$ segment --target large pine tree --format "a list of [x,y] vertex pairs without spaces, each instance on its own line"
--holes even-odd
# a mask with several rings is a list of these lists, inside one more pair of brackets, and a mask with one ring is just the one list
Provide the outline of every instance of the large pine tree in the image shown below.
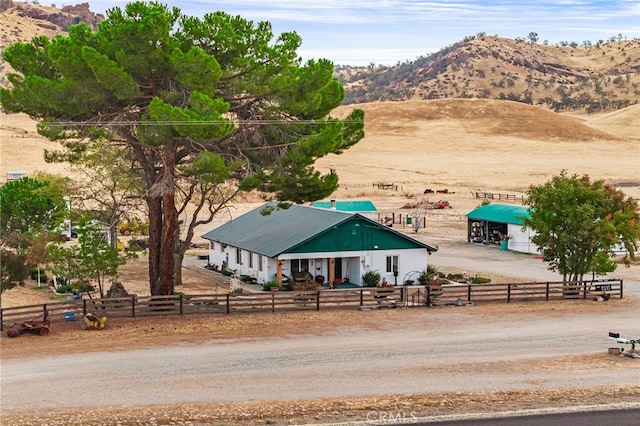
[[84,23],[71,27],[68,36],[36,37],[31,42],[14,44],[3,52],[3,58],[17,71],[9,77],[12,87],[0,91],[2,106],[9,111],[26,113],[39,121],[39,133],[62,143],[70,152],[82,150],[84,142],[91,139],[118,146],[134,159],[134,165],[144,178],[145,196],[149,217],[149,274],[151,295],[172,294],[175,285],[179,234],[175,192],[181,179],[196,179],[204,183],[233,182],[239,189],[262,189],[281,201],[303,202],[326,197],[337,188],[338,179],[333,171],[323,176],[312,167],[316,159],[330,153],[340,153],[363,138],[363,112],[355,109],[344,121],[329,117],[329,112],[343,101],[344,89],[333,75],[333,64],[326,60],[302,62],[296,54],[301,38],[294,32],[283,33],[275,40],[269,22],[256,23],[218,11],[200,18],[183,16],[178,9],[155,3],[134,2],[123,8],[112,8],[94,33]]

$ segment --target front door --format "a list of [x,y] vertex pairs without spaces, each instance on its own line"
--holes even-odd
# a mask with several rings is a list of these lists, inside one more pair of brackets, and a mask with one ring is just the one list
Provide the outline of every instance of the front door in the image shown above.
[[335,258],[334,261],[334,278],[337,279],[342,279],[342,258]]

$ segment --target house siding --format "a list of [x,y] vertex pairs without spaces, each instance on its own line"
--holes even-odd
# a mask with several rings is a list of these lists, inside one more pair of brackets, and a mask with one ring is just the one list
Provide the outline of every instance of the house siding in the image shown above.
[[[428,251],[424,248],[352,251],[293,253],[285,253],[277,258],[268,258],[262,255],[262,272],[259,263],[259,255],[242,250],[242,263],[236,262],[235,256],[236,248],[229,246],[222,251],[214,249],[209,252],[210,263],[220,266],[225,262],[229,270],[234,270],[239,275],[246,275],[254,278],[260,283],[276,280],[278,262],[282,261],[282,274],[292,278],[291,261],[297,259],[309,259],[309,271],[314,278],[319,275],[325,276],[325,281],[329,278],[330,259],[341,259],[342,267],[337,275],[343,279],[347,278],[351,284],[362,285],[362,276],[365,272],[373,270],[379,272],[382,278],[386,279],[390,283],[396,282],[392,271],[386,272],[386,264],[387,256],[398,256],[398,272],[397,283],[402,284],[405,276],[413,272],[421,272],[427,268]],[[250,254],[254,256],[253,268],[249,266],[248,258]]]

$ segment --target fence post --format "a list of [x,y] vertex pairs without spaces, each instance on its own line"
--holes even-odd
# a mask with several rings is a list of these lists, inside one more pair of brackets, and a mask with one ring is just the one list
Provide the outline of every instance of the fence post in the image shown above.
[[622,300],[623,296],[623,279],[618,280],[620,281],[620,297]]
[[583,299],[586,299],[587,295],[587,284],[584,280],[583,282]]
[[319,290],[317,290],[316,309],[318,312],[320,309],[320,299],[321,291]]
[[360,295],[360,305],[362,308],[363,304],[363,294],[364,290],[362,287],[359,291]]
[[1,307],[0,309],[0,332],[3,331],[3,313],[4,311]]
[[183,296],[181,293],[179,296],[179,314],[182,315],[183,315]]
[[427,285],[425,287],[426,294],[425,303],[426,306],[429,306],[431,294],[430,293],[430,287],[431,286]]
[[229,314],[230,312],[230,295],[228,292],[226,295],[226,313]]
[[272,312],[275,312],[275,292],[273,292],[271,293],[272,301]]
[[135,300],[136,296],[131,296],[131,300],[132,314],[132,318],[134,318],[136,317],[135,306]]
[[87,300],[85,299],[83,299],[83,315],[87,315]]
[[547,280],[546,285],[546,289],[545,300],[548,301],[549,299],[550,284]]
[[468,284],[467,293],[468,302],[471,302],[471,292],[472,292],[471,288],[471,284]]
[[507,303],[510,303],[511,295],[511,283],[509,283],[507,289]]

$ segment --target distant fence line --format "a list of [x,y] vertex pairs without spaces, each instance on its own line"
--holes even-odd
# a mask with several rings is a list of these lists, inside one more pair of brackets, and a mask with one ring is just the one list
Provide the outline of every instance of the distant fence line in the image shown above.
[[507,302],[579,299],[605,294],[623,298],[623,279],[604,279],[590,281],[565,283],[559,282],[540,282],[493,284],[446,284],[436,292],[429,286],[364,287],[357,289],[327,289],[308,291],[281,291],[248,293],[206,294],[163,296],[133,296],[127,297],[54,302],[43,304],[4,308],[0,309],[0,331],[13,324],[40,318],[48,310],[50,323],[61,323],[81,320],[83,314],[91,313],[111,318],[124,317],[130,318],[154,316],[208,314],[225,314],[250,312],[335,309],[365,309],[446,306],[484,302]]
[[527,197],[513,194],[508,194],[488,192],[480,192],[476,191],[474,194],[475,198],[504,200],[524,203]]

